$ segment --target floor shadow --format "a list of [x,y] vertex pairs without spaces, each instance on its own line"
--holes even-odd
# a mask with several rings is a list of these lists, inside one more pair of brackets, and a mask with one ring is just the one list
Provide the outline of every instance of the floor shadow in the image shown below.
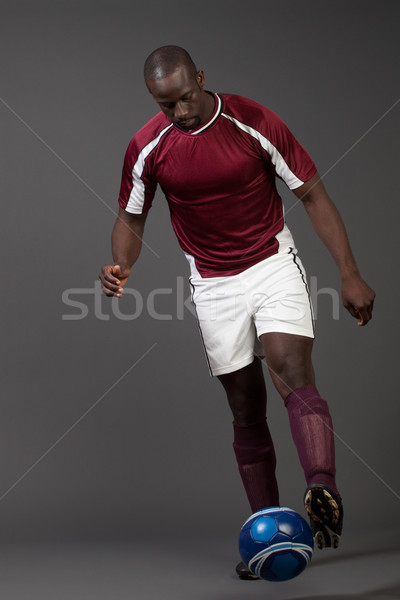
[[345,561],[347,559],[354,559],[370,557],[375,555],[380,556],[383,554],[391,554],[400,552],[400,545],[394,545],[378,549],[375,547],[367,548],[363,550],[358,549],[353,551],[344,551],[336,552],[329,549],[312,560],[310,567],[316,567],[328,564]]
[[[368,590],[361,592],[346,591],[346,577],[348,577],[348,565],[353,561],[376,557],[375,569],[378,574],[381,569],[380,565],[385,566],[385,557],[400,555],[400,549],[398,546],[379,549],[370,549],[350,551],[346,553],[330,554],[320,558],[307,568],[314,571],[312,575],[313,586],[310,586],[310,593],[306,594],[303,586],[301,592],[297,593],[292,589],[285,592],[279,583],[271,583],[260,581],[238,582],[239,589],[208,596],[206,600],[264,600],[268,599],[281,600],[400,600],[400,559],[398,566],[392,567],[389,579],[392,579],[387,586],[383,585],[371,584]],[[318,573],[318,567],[325,567],[329,564],[334,564],[335,577],[340,577],[340,569],[339,562],[347,564],[347,570],[343,580],[343,591],[323,594],[316,590],[316,583],[321,582],[322,589],[324,589],[326,573]],[[328,589],[329,589],[329,582],[325,582]],[[397,579],[393,584],[393,578]],[[366,563],[365,568],[369,568]],[[352,584],[354,590],[354,581]]]
[[[353,594],[345,593],[329,594],[325,595],[321,594],[311,594],[298,596],[289,593],[287,596],[277,595],[281,600],[284,598],[287,600],[400,600],[400,581],[393,586],[372,590],[366,592]],[[260,586],[260,589],[256,591],[254,588],[236,592],[209,596],[205,600],[242,600],[246,599],[257,600],[264,600],[274,598],[274,594],[270,590],[266,590],[264,586],[264,582],[252,582],[246,584],[250,586]]]
[[400,580],[398,584],[385,588],[378,589],[359,594],[343,594],[327,595],[307,596],[297,597],[290,600],[399,600],[400,596]]

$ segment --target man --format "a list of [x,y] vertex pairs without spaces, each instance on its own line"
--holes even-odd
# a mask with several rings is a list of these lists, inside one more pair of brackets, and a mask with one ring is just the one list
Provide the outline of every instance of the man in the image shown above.
[[[335,260],[341,275],[343,304],[363,327],[371,318],[375,294],[359,274],[340,215],[329,197],[310,157],[276,114],[246,98],[206,91],[204,73],[197,70],[189,54],[178,46],[165,46],[154,51],[145,62],[145,82],[161,111],[134,136],[126,152],[119,201],[120,209],[112,234],[113,263],[103,266],[100,276],[103,291],[109,296],[121,297],[132,266],[138,258],[146,219],[158,184],[167,198],[174,230],[190,264],[192,295],[211,372],[223,384],[233,416],[234,449],[240,473],[252,511],[279,504],[278,487],[275,476],[275,451],[266,418],[266,391],[260,358],[264,355],[273,381],[287,408],[291,430],[307,484],[304,500],[317,545],[321,548],[338,545],[342,529],[343,509],[335,478],[334,436],[328,406],[316,388],[311,356],[314,335],[311,310],[305,272],[284,219],[282,203],[275,185],[276,176],[281,178],[303,203],[314,228]],[[252,577],[244,564],[238,564],[237,571],[241,578]]]

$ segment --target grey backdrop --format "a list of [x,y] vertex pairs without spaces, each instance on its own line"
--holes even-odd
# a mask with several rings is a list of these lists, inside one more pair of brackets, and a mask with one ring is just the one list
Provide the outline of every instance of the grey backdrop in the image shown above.
[[[115,216],[123,155],[133,133],[158,110],[142,83],[142,61],[156,47],[169,43],[185,46],[206,74],[208,89],[247,95],[279,113],[311,154],[345,220],[360,270],[377,292],[374,320],[361,330],[343,308],[335,319],[333,298],[340,282],[333,261],[312,231],[302,208],[290,193],[282,190],[292,231],[316,290],[333,289],[317,296],[317,338],[314,355],[320,391],[329,400],[337,433],[338,480],[346,503],[347,543],[369,524],[385,541],[399,529],[398,340],[398,166],[399,154],[398,3],[394,1],[258,1],[170,2],[112,0],[0,2],[2,262],[2,359],[0,461],[0,527],[2,540],[130,539],[143,532],[162,536],[178,530],[182,518],[187,534],[235,535],[249,512],[231,452],[231,417],[218,382],[209,377],[194,317],[183,302],[188,295],[186,262],[173,236],[164,199],[159,193],[146,229],[146,247],[128,285],[133,291],[117,307],[95,292],[100,265],[110,260],[110,234]],[[300,510],[304,483],[289,434],[285,411],[276,393],[270,387],[269,414],[277,448],[283,503]],[[152,290],[163,288],[155,298],[155,311],[172,319],[155,319],[151,308]]]

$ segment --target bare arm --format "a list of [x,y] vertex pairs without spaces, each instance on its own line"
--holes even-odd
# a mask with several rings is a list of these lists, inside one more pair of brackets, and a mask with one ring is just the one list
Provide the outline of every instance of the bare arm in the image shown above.
[[353,256],[345,227],[341,217],[336,207],[330,198],[318,174],[294,191],[298,198],[302,200],[308,215],[316,232],[327,248],[338,266],[342,282],[342,300],[344,305],[354,317],[358,319],[358,325],[365,325],[372,317],[373,302],[376,294],[361,277],[355,260]]
[[132,267],[138,258],[141,250],[143,233],[147,214],[141,215],[131,214],[120,208],[112,233],[112,252],[114,263],[110,264],[104,265],[99,276],[102,284],[102,289],[106,295],[120,297],[122,296],[123,288],[129,276]]

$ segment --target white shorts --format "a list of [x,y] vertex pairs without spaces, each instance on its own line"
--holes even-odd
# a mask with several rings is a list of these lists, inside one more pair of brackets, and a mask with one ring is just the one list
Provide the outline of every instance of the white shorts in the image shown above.
[[278,332],[300,335],[313,338],[314,334],[312,308],[304,268],[294,248],[286,252],[278,253],[236,275],[210,278],[191,277],[192,299],[195,308],[211,374],[215,376],[235,371],[248,365],[254,360],[254,355],[264,356],[262,345],[259,338],[263,333]]

